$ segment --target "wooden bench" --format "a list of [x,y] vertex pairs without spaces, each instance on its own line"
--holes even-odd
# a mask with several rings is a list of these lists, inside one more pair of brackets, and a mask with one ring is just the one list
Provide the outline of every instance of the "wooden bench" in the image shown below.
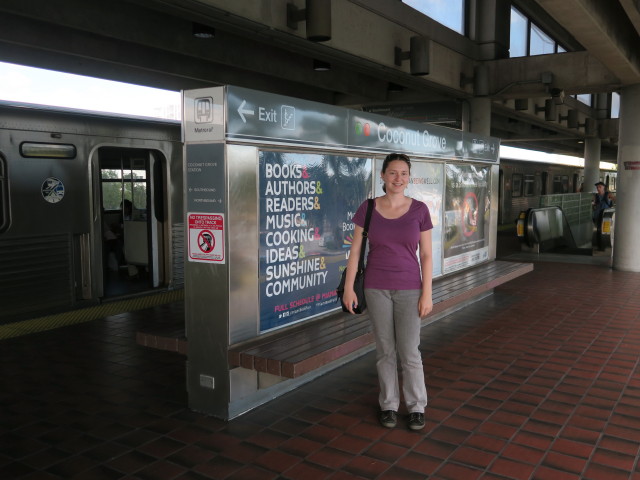
[[[352,315],[339,313],[332,316],[304,322],[293,327],[268,334],[229,347],[228,356],[230,366],[250,369],[288,378],[296,378],[371,345],[374,341],[368,315]],[[433,312],[428,318],[432,318],[485,293],[506,282],[532,271],[533,264],[502,261],[492,261],[433,281]],[[184,336],[184,328],[170,328],[163,331],[137,332],[137,342],[142,345],[187,354],[187,340]]]
[[[257,338],[229,348],[229,362],[232,367],[242,367],[289,378],[298,377],[372,344],[374,340],[367,313],[360,315],[339,314],[333,317],[312,321],[265,338]],[[533,270],[533,264],[528,264],[500,261],[492,261],[433,281],[433,298],[434,306],[431,317],[491,290],[495,287]]]

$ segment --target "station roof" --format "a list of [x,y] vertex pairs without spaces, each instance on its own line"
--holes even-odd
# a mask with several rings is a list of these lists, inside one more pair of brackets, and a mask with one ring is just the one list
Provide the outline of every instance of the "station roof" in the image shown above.
[[[618,121],[608,117],[608,106],[598,102],[589,108],[570,95],[615,92],[626,86],[640,83],[640,12],[637,0],[513,0],[470,0],[478,11],[507,12],[511,3],[569,48],[567,53],[511,58],[504,54],[505,45],[495,38],[471,40],[419,13],[397,0],[162,0],[3,0],[0,4],[0,61],[8,62],[174,90],[231,84],[258,90],[460,128],[468,120],[469,102],[479,96],[491,99],[491,135],[501,138],[503,144],[551,152],[582,156],[585,136],[599,136],[602,140],[602,160],[616,161]],[[298,11],[320,3],[331,4],[330,40],[307,39],[311,22],[294,20]],[[410,60],[402,60],[402,53],[410,50],[412,37],[427,38],[428,72],[411,72]],[[544,103],[552,98],[552,92],[564,94],[550,117]],[[212,29],[212,38],[195,37],[193,29],[202,26]],[[508,16],[481,21],[509,22]],[[567,121],[568,111],[574,109],[572,125]],[[320,62],[325,71],[313,68]]]

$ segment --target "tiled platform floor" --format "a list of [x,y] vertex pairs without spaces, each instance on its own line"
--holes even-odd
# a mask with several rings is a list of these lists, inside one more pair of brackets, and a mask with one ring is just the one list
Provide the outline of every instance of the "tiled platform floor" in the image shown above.
[[186,405],[183,356],[145,348],[135,344],[135,331],[148,323],[168,321],[181,313],[182,304],[172,304],[0,342],[0,479],[335,479],[500,479],[601,480],[640,479],[640,369],[640,274],[614,272],[605,266],[536,262],[534,272],[498,288],[493,296],[423,329],[421,344],[430,399],[424,432],[408,432],[403,423],[389,431],[376,423],[377,384],[373,353],[228,423],[189,411]]

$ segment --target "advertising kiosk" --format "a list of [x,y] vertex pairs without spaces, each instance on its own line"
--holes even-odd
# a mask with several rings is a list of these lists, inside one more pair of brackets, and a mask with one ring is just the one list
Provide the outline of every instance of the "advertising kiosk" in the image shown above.
[[224,86],[183,92],[183,128],[185,155],[185,313],[188,344],[187,385],[190,408],[228,420],[327,371],[323,370],[292,380],[241,367],[229,367],[228,352],[233,345],[276,334],[301,322],[320,321],[328,316],[343,315],[334,292],[346,263],[354,229],[351,220],[359,204],[367,198],[381,195],[380,170],[383,158],[390,152],[404,152],[412,158],[412,179],[406,194],[427,204],[433,220],[434,278],[495,259],[499,141],[493,138],[238,87]]

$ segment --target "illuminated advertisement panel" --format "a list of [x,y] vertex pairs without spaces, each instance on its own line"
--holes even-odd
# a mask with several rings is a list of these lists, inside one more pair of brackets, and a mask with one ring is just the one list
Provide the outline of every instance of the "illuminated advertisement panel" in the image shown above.
[[487,260],[489,256],[490,189],[489,181],[490,177],[490,168],[486,166],[463,164],[446,164],[446,183],[444,225],[444,252],[443,273],[450,273]]
[[259,159],[260,249],[259,255],[260,331],[263,332],[299,321],[339,308],[335,291],[346,263],[354,228],[351,220],[357,208],[367,197],[371,189],[372,159],[337,155],[260,151]]

